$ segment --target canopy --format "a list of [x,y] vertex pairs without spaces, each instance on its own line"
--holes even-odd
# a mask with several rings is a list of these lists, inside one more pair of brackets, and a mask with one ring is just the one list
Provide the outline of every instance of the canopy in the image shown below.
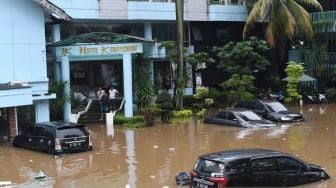
[[[306,80],[306,82],[309,81],[316,81],[316,79],[308,75],[304,74],[299,78],[299,81],[305,82]],[[283,78],[282,81],[288,81],[290,77],[285,77],[287,78]]]

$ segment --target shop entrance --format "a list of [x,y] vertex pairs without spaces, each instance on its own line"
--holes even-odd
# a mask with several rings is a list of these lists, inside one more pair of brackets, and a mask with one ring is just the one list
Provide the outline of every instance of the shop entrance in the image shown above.
[[103,60],[101,61],[80,61],[70,63],[70,76],[71,86],[74,92],[81,93],[87,97],[89,97],[94,92],[98,90],[98,87],[108,88],[112,86],[119,91],[123,91],[123,69],[122,62],[117,60]]

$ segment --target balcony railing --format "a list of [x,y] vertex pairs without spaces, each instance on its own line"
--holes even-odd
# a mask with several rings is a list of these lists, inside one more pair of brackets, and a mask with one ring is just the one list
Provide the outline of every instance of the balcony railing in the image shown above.
[[243,5],[246,5],[246,1],[244,0],[210,0],[210,4],[214,4],[225,5],[241,5],[239,6]]
[[336,20],[336,11],[327,11],[326,12],[322,12],[312,13],[310,14],[311,16],[312,23],[313,22],[325,21],[330,20]]

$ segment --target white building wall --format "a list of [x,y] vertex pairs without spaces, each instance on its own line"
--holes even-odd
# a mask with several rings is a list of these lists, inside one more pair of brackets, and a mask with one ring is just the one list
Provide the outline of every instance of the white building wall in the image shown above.
[[[99,0],[48,0],[51,2],[62,9],[69,15],[73,18],[76,19],[98,19],[99,17]],[[118,1],[122,1],[124,0],[120,0]]]
[[44,11],[32,1],[22,0],[0,0],[0,15],[3,19],[0,23],[0,29],[1,33],[0,38],[0,83],[7,83],[14,80],[20,80],[30,82],[43,80],[47,80],[45,57]]

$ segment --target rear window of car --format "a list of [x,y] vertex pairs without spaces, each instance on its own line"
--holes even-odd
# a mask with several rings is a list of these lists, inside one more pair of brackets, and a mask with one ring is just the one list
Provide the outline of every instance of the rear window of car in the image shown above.
[[84,129],[86,128],[81,127],[79,128],[68,128],[58,129],[57,132],[57,137],[60,138],[68,138],[73,137],[86,136],[87,134],[86,130]]
[[224,174],[225,168],[225,164],[220,162],[203,159],[199,159],[196,163],[194,167],[194,170],[197,172],[210,177],[214,177],[217,174]]

